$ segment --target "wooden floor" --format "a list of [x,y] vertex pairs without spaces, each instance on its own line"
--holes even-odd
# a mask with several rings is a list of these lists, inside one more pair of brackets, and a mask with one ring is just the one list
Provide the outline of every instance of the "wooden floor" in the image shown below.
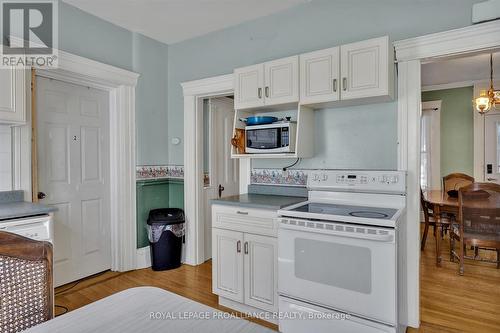
[[[432,333],[471,332],[477,333],[500,332],[500,271],[492,264],[473,262],[466,263],[464,276],[459,276],[457,264],[450,262],[448,254],[449,244],[447,238],[443,242],[443,263],[441,268],[435,268],[434,240],[432,233],[428,238],[426,248],[421,257],[421,327],[417,329],[408,329],[408,333]],[[76,285],[70,284],[56,289],[56,304],[67,307],[70,311],[125,289],[138,286],[156,286],[184,296],[212,307],[227,311],[231,310],[217,305],[217,297],[211,293],[211,261],[196,267],[185,265],[175,270],[160,272],[153,272],[150,268],[123,273],[107,272],[101,275],[83,280]],[[276,326],[255,319],[257,323],[276,329]],[[56,315],[64,311],[60,308],[56,308]]]

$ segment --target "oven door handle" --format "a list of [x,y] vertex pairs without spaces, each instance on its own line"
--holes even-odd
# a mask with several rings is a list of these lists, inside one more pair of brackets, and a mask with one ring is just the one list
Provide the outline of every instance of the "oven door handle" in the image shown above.
[[[390,233],[388,234],[376,234],[364,233],[353,231],[342,231],[326,229],[323,229],[312,227],[289,225],[285,223],[281,222],[278,228],[298,232],[305,232],[318,233],[326,235],[331,235],[341,237],[346,237],[359,239],[376,241],[389,243],[394,242],[394,235]],[[366,229],[372,229],[374,228],[366,227]],[[355,229],[360,227],[352,227]]]

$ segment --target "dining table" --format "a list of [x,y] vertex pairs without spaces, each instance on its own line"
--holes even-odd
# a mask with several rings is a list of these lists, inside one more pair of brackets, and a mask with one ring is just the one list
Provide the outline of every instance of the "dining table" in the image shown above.
[[433,216],[436,226],[436,265],[441,267],[441,261],[442,261],[440,244],[441,242],[441,236],[440,238],[442,227],[442,213],[449,213],[454,215],[458,218],[459,209],[459,205],[458,198],[449,196],[448,193],[442,190],[425,190],[423,192],[424,200],[433,207]]

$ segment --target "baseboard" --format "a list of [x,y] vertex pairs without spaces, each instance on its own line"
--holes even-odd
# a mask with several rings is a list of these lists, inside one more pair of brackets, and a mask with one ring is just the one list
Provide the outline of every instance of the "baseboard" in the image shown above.
[[[266,311],[244,304],[219,296],[219,304],[225,307],[235,310],[244,314],[258,314],[259,318],[270,323],[278,325],[278,321],[277,317],[270,312]],[[268,318],[270,319],[263,319]]]
[[150,248],[151,247],[147,246],[142,248],[137,249],[136,256],[136,262],[137,264],[136,269],[140,269],[150,267],[151,265],[151,259]]

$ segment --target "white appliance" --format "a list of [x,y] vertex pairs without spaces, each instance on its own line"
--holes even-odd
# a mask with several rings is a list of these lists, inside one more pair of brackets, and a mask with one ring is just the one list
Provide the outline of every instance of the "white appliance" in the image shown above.
[[0,221],[0,231],[4,231],[13,233],[29,238],[36,240],[43,241],[48,241],[53,243],[53,230],[52,219],[51,215],[42,215],[12,219]]
[[295,152],[296,130],[296,123],[288,121],[286,122],[280,122],[262,125],[245,126],[245,132],[246,144],[245,153],[257,153],[261,154],[270,153],[291,153]]
[[[279,218],[278,285],[280,313],[298,314],[302,320],[288,316],[280,320],[280,331],[286,333],[313,332],[398,332],[404,330],[398,319],[398,301],[398,272],[398,243],[405,244],[401,217],[404,212],[406,197],[405,173],[396,171],[315,171],[308,176],[309,200],[277,211]],[[328,315],[336,314],[339,319],[330,319]]]

